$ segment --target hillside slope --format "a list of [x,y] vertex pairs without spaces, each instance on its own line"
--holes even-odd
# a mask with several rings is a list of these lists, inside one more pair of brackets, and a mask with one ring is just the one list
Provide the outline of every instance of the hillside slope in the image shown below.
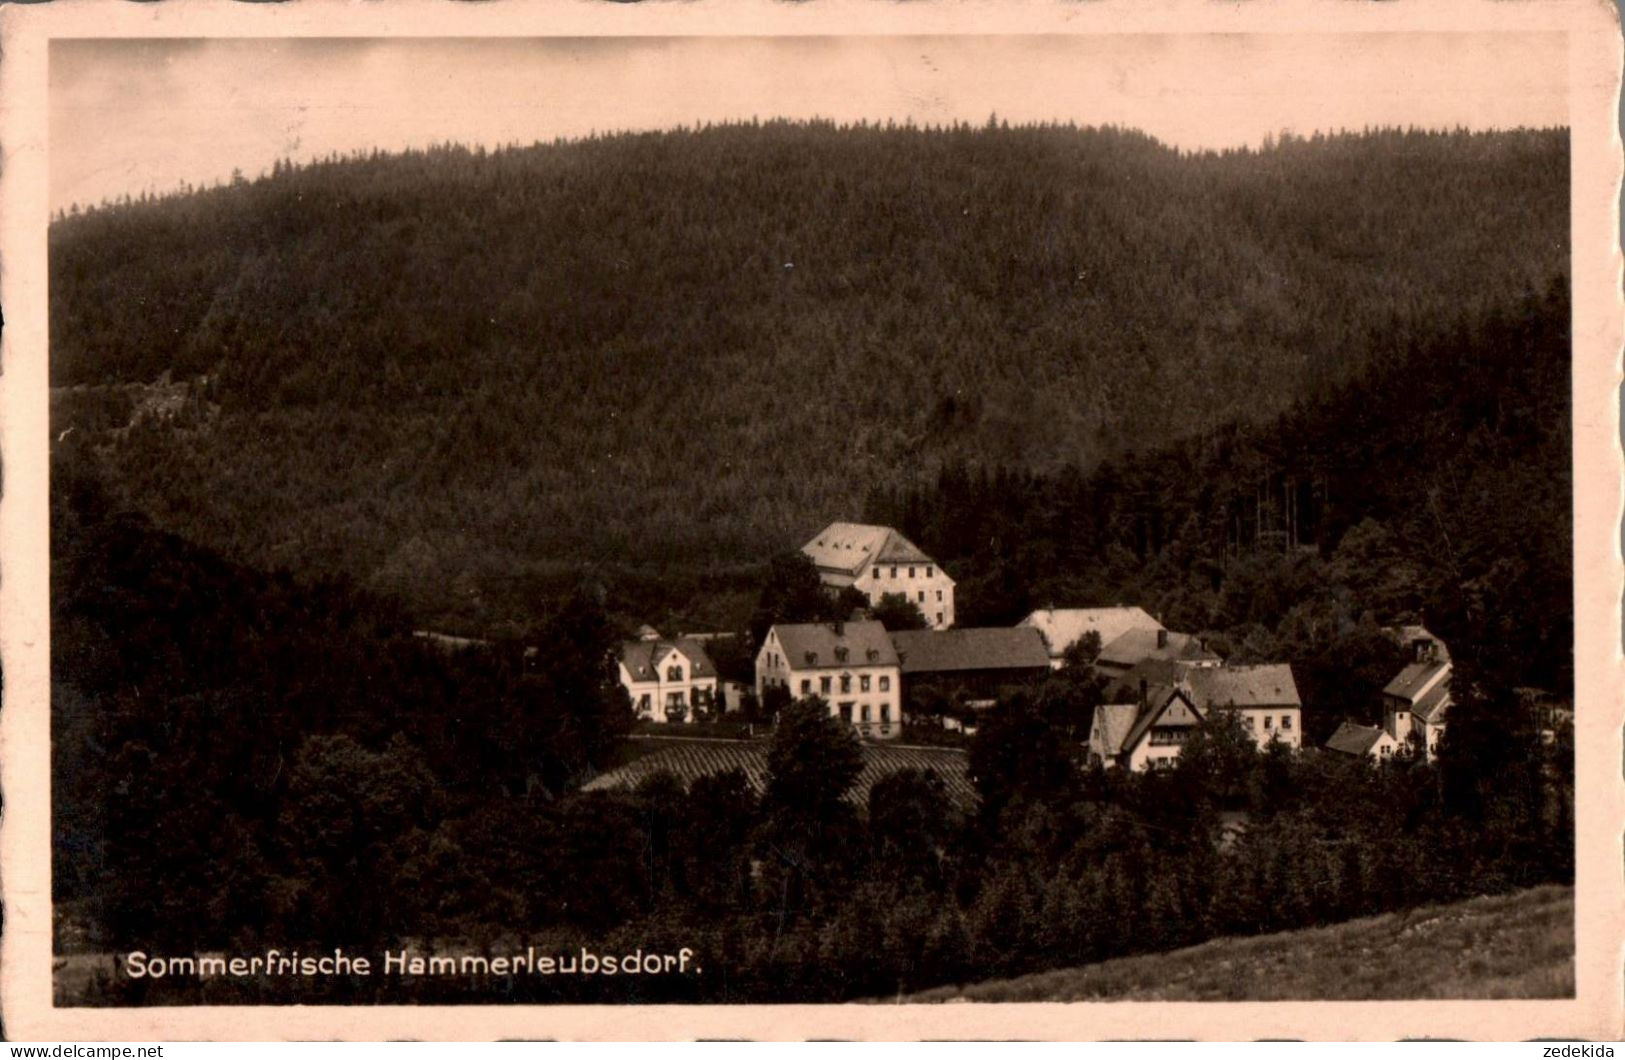
[[[855,515],[866,493],[953,458],[1045,471],[1147,448],[1237,420],[1259,421],[1359,370],[1374,348],[1403,344],[1409,329],[1506,299],[1567,269],[1567,133],[1388,133],[1288,142],[1260,152],[1183,156],[1133,132],[1060,128],[910,129],[777,123],[615,137],[492,153],[449,150],[284,168],[262,181],[65,217],[51,228],[52,379],[59,389],[53,431],[103,425],[95,440],[132,503],[167,528],[258,566],[345,572],[416,605],[488,620],[502,588],[585,564],[692,567],[757,561],[835,515]],[[108,387],[168,379],[179,389],[173,409],[126,431],[118,410],[153,401]]]
[[1220,939],[1173,952],[1116,959],[1094,965],[930,991],[902,999],[911,1002],[974,1001],[978,1002],[1359,1000],[1473,998],[1558,998],[1574,996],[1574,901],[1571,887],[1545,886],[1524,891],[1356,920],[1331,926],[1241,939]]

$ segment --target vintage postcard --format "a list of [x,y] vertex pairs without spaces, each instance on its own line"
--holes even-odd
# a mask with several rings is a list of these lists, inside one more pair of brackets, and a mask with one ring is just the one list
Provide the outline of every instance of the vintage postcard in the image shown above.
[[1606,4],[865,4],[68,4],[0,10],[3,650],[0,1009],[8,1036],[27,1039],[544,1038],[1616,1038],[1621,1032],[1622,887],[1618,22]]

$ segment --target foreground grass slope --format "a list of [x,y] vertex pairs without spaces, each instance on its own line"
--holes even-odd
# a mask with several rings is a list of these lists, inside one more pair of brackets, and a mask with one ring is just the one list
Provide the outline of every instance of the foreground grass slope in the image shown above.
[[1331,926],[1241,939],[1224,938],[1173,952],[1116,959],[1094,965],[924,992],[904,1000],[919,1002],[969,1001],[1062,1002],[1095,1000],[1202,1001],[1561,998],[1574,995],[1574,904],[1572,887],[1544,886],[1518,892],[1361,919]]

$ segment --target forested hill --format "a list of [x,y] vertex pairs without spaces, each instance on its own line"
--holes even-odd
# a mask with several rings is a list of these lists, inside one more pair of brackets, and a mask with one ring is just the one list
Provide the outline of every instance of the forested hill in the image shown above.
[[924,128],[758,123],[484,152],[455,149],[280,167],[269,178],[62,217],[51,229],[52,375],[57,424],[94,434],[115,479],[159,525],[258,566],[344,572],[424,608],[457,596],[478,619],[480,594],[581,564],[709,566],[760,560],[835,515],[856,515],[869,492],[962,459],[1044,472],[1142,451],[1237,421],[1261,422],[1353,376],[1374,353],[1406,344],[1410,332],[1507,302],[1568,269],[1567,132],[1385,133],[1282,142],[1262,151],[1184,156],[1134,132],[1050,127]]

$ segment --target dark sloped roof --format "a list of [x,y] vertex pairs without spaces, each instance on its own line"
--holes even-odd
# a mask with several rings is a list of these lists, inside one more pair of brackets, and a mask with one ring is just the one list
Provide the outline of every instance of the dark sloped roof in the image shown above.
[[1203,711],[1193,703],[1182,689],[1174,686],[1158,686],[1148,689],[1145,704],[1136,717],[1134,724],[1120,745],[1123,751],[1131,751],[1176,698],[1184,701],[1199,719],[1203,717]]
[[620,660],[635,681],[653,680],[675,648],[690,660],[692,677],[704,678],[717,676],[715,668],[701,642],[687,638],[679,638],[675,640],[643,640],[622,642],[620,650]]
[[1102,734],[1103,752],[1106,756],[1115,756],[1122,751],[1125,739],[1132,730],[1141,710],[1137,703],[1107,703],[1096,707],[1096,718]]
[[1383,729],[1360,725],[1350,722],[1343,722],[1326,742],[1325,747],[1329,750],[1357,756],[1366,756],[1383,735]]
[[1180,684],[1194,665],[1191,661],[1150,658],[1141,661],[1122,674],[1113,678],[1105,689],[1106,700],[1129,701],[1138,701],[1142,682],[1146,687],[1161,686],[1172,686]]
[[1301,701],[1289,664],[1280,663],[1242,666],[1194,667],[1187,669],[1184,679],[1195,703],[1204,709],[1219,707],[1301,707]]
[[905,674],[1016,669],[1049,669],[1049,655],[1042,633],[1031,627],[901,631],[890,635]]
[[[657,772],[670,772],[687,784],[700,776],[740,769],[758,793],[764,791],[768,780],[767,754],[768,740],[714,740],[674,738],[660,741],[662,747],[610,772],[603,773],[584,786],[585,791],[631,790]],[[950,799],[961,809],[972,810],[978,798],[969,779],[966,752],[956,748],[918,747],[875,742],[863,744],[864,767],[847,798],[860,807],[866,807],[870,790],[881,778],[905,769],[932,769],[943,781]]]
[[1415,702],[1436,683],[1443,683],[1448,677],[1451,666],[1449,662],[1436,661],[1413,663],[1405,667],[1383,690],[1383,694]]
[[866,665],[896,665],[898,661],[896,650],[884,626],[878,621],[863,620],[840,623],[840,633],[835,623],[788,624],[774,626],[771,631],[777,635],[787,661],[793,669],[826,668]]
[[1159,647],[1158,638],[1164,631],[1131,628],[1104,646],[1096,664],[1117,669],[1127,669],[1147,659],[1206,661],[1218,661],[1219,657],[1206,649],[1198,637],[1188,634],[1166,631],[1166,643]]
[[1435,724],[1443,721],[1450,705],[1449,683],[1448,678],[1439,682],[1426,691],[1412,706],[1412,711],[1419,720],[1429,724]]

